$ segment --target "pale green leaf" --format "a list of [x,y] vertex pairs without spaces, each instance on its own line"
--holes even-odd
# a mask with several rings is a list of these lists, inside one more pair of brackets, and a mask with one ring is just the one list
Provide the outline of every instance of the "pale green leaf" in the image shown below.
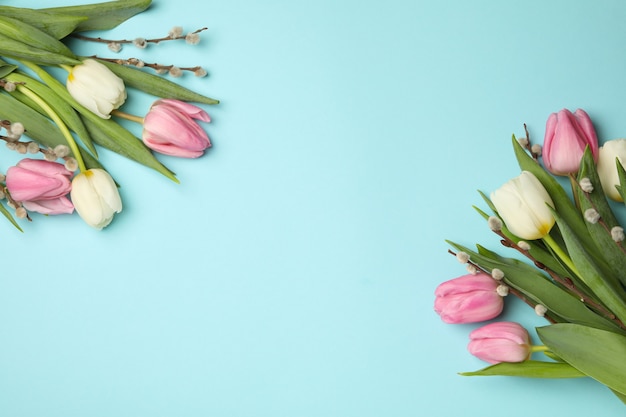
[[151,5],[151,0],[122,0],[106,2],[72,6],[68,6],[40,9],[40,10],[51,14],[72,15],[82,17],[88,17],[77,24],[75,31],[110,30],[131,17],[147,9]]
[[29,24],[47,33],[57,39],[62,39],[74,31],[80,22],[88,18],[85,16],[68,15],[58,12],[49,12],[42,10],[38,10],[26,8],[22,8],[7,6],[0,6],[0,15],[10,18],[16,19]]
[[575,368],[621,394],[626,395],[626,349],[626,336],[611,332],[580,325],[567,323],[563,323],[538,328],[537,332],[541,340],[549,349]]
[[559,362],[550,362],[542,361],[529,360],[519,363],[508,363],[504,362],[487,367],[477,371],[459,373],[463,376],[508,376],[537,378],[576,378],[585,377],[586,375],[567,363]]

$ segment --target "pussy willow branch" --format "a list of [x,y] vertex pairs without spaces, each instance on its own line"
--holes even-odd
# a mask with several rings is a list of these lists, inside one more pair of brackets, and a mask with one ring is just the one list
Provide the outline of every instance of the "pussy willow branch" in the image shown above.
[[[101,60],[120,65],[127,65],[139,67],[148,67],[153,69],[158,72],[161,71],[168,71],[175,67],[175,65],[163,65],[155,63],[146,63],[136,58],[121,59],[115,58],[105,58],[93,55],[88,57],[91,58]],[[179,70],[194,72],[202,70],[202,66],[196,66],[192,67],[178,67]]]
[[[126,39],[116,40],[106,39],[99,37],[90,37],[80,34],[75,33],[70,36],[78,39],[91,42],[105,43],[130,44],[135,42],[135,40],[130,40]],[[168,36],[159,38],[145,39],[145,42],[157,44],[161,42],[175,40],[180,40],[186,38],[187,34],[183,35],[177,36]],[[207,27],[204,27],[190,33],[195,34],[199,33],[208,29]]]
[[[538,304],[529,299],[521,292],[514,288],[509,285],[507,285],[509,289],[509,293],[523,301],[527,305],[534,309]],[[487,274],[491,272],[470,260],[467,263],[480,270]],[[556,320],[551,317],[549,310],[544,316],[545,319],[551,323],[556,323]],[[448,251],[451,255],[456,256],[457,254],[453,251],[449,249]],[[506,281],[506,277],[505,275],[504,281]]]
[[[582,191],[582,193],[587,201],[592,207],[592,208],[598,212],[597,207],[589,197],[588,193],[583,190],[579,183],[576,179],[573,174],[570,174],[570,178],[572,186],[575,186]],[[602,217],[597,221],[610,236],[611,234],[611,229],[606,223]],[[622,253],[626,254],[626,249],[621,241],[614,241]]]
[[626,325],[609,310],[606,307],[589,297],[585,292],[578,288],[571,278],[566,277],[562,277],[552,270],[543,264],[539,262],[531,255],[529,251],[523,249],[509,238],[501,231],[493,231],[502,238],[501,243],[503,246],[515,249],[532,261],[537,268],[546,271],[554,281],[562,286],[581,301],[595,311],[616,324],[622,329],[626,330]]

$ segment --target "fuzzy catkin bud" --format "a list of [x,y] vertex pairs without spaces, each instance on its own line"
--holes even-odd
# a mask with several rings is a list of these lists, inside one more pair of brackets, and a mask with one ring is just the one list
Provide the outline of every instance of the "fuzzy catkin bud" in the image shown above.
[[468,273],[474,275],[478,274],[479,271],[477,267],[473,265],[468,263],[466,269]]
[[23,219],[27,217],[27,212],[25,208],[20,206],[15,209],[15,214],[17,218]]
[[464,264],[468,262],[470,258],[470,256],[465,252],[461,251],[456,254],[456,256],[457,260],[461,263]]
[[522,138],[518,138],[518,143],[523,147],[527,147],[529,143],[529,142],[528,138],[524,137]]
[[75,158],[67,158],[64,165],[67,170],[73,172],[77,170],[78,168],[78,164]]
[[531,247],[529,243],[525,241],[519,241],[517,244],[520,249],[524,251],[528,251],[532,248]]
[[509,293],[509,288],[507,285],[501,284],[496,289],[497,294],[501,296],[502,297],[506,297]]
[[64,145],[60,144],[62,145],[57,145],[54,149],[54,153],[57,157],[58,158],[63,158],[69,155],[70,151],[68,146]]
[[200,41],[200,35],[196,33],[190,33],[186,35],[185,40],[187,44],[193,45],[197,45]]
[[538,156],[541,156],[542,152],[542,146],[539,144],[535,144],[531,146],[531,152]]
[[33,142],[29,142],[27,146],[27,152],[31,154],[35,154],[39,152],[40,150],[39,146],[37,143]]
[[10,133],[19,137],[20,136],[25,133],[25,129],[22,123],[18,122],[13,122],[15,123],[12,123],[9,129]]
[[590,179],[586,177],[585,177],[580,180],[579,184],[582,190],[586,193],[590,193],[592,192],[594,188],[592,183]]
[[204,77],[207,75],[207,71],[200,67],[194,71],[194,75],[197,77]]
[[147,47],[148,43],[146,39],[144,38],[138,37],[133,40],[133,44],[138,48],[143,49]]
[[183,72],[179,67],[173,66],[172,66],[169,71],[169,75],[173,77],[177,78],[182,76]]
[[107,44],[108,49],[115,53],[121,52],[122,46],[120,43],[116,42],[111,42]]
[[601,217],[599,213],[594,209],[592,208],[588,208],[590,209],[585,210],[584,215],[585,220],[591,224],[595,224],[599,221]]
[[492,278],[498,281],[501,281],[504,277],[504,272],[500,269],[497,268],[493,268],[491,272],[491,274]]
[[16,89],[16,84],[12,82],[8,81],[4,84],[4,90],[8,92],[14,92]]
[[544,317],[548,310],[547,311],[547,307],[541,304],[537,304],[534,309],[536,314],[541,317]]
[[503,226],[503,221],[499,218],[494,216],[490,216],[488,219],[488,225],[491,230],[495,232],[497,232],[501,230]]
[[183,28],[180,26],[175,26],[169,31],[168,36],[171,38],[177,38],[182,36],[183,32]]
[[625,237],[624,230],[623,228],[619,226],[615,226],[610,231],[612,239],[616,242],[620,242],[624,241]]

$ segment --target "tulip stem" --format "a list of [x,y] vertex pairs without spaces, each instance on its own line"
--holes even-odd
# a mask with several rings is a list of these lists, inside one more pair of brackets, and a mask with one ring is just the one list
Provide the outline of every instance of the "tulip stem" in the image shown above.
[[16,89],[31,99],[41,107],[59,128],[66,140],[77,162],[81,172],[86,171],[87,169],[79,149],[71,133],[59,115],[38,95],[23,85],[18,85]]
[[111,113],[113,115],[139,124],[143,124],[144,122],[144,118],[142,117],[123,112],[117,109],[113,109]]
[[545,352],[549,351],[549,348],[547,346],[543,345],[531,345],[530,348],[530,352],[532,353],[541,352]]
[[554,240],[548,233],[543,238],[543,240],[548,246],[565,264],[574,274],[579,276],[578,270],[569,256]]

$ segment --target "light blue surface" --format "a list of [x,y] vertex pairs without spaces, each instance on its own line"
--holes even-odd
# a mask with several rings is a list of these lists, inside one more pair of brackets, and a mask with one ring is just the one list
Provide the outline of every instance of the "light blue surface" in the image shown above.
[[[545,380],[461,377],[456,374],[484,366],[466,351],[467,335],[474,326],[445,326],[432,310],[435,286],[465,271],[448,253],[443,239],[499,246],[470,206],[482,204],[476,190],[490,191],[519,172],[510,148],[510,134],[523,135],[523,122],[540,143],[547,114],[565,107],[587,109],[603,141],[625,135],[626,51],[626,3],[619,1],[441,1],[338,2],[155,0],[152,8],[106,35],[130,38],[160,36],[177,24],[190,31],[207,25],[199,47],[166,44],[140,52],[127,46],[119,56],[141,56],[147,61],[205,66],[210,74],[206,79],[182,78],[182,84],[223,101],[218,107],[205,107],[214,119],[207,129],[215,145],[201,160],[160,159],[180,177],[181,185],[104,150],[101,159],[121,185],[125,209],[102,233],[88,228],[76,215],[51,218],[36,215],[22,235],[1,221],[3,271],[0,280],[0,415],[10,417],[270,416],[274,417],[433,416],[622,415],[624,406],[605,388],[589,380]],[[504,316],[531,326],[543,324],[525,307],[511,299]],[[132,92],[126,110],[142,114],[152,100]],[[7,5],[41,7],[41,0],[8,0]],[[110,55],[104,46],[75,47],[86,53]],[[82,2],[50,0],[42,3],[53,6]]]

